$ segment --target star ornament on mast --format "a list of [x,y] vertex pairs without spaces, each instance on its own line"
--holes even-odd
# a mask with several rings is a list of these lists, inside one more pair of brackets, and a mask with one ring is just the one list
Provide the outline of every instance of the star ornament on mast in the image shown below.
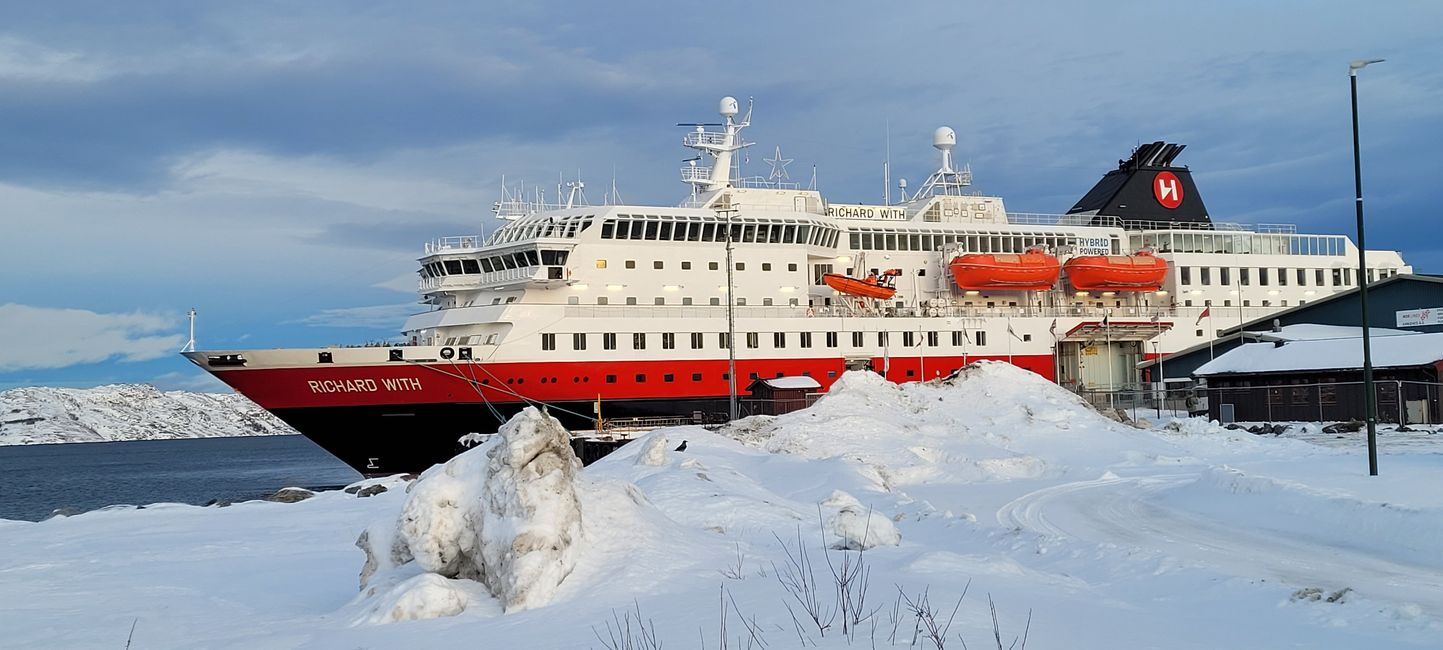
[[764,159],[771,167],[771,171],[768,177],[768,181],[781,181],[790,180],[786,170],[786,166],[793,162],[794,159],[783,159],[779,145],[775,150],[774,157],[770,159]]

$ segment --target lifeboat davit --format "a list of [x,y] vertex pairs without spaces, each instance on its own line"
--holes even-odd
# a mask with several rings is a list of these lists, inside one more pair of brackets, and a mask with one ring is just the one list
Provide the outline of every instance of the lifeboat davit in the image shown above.
[[823,282],[828,286],[841,293],[860,297],[885,300],[893,297],[897,290],[889,284],[892,279],[901,274],[899,269],[888,269],[882,273],[881,279],[873,274],[864,279],[860,279],[836,273],[827,273],[822,276]]
[[1162,287],[1168,270],[1167,261],[1156,257],[1149,251],[1140,251],[1133,255],[1123,256],[1084,256],[1071,258],[1064,265],[1071,284],[1079,291],[1156,291]]
[[949,263],[955,284],[962,290],[990,290],[1039,291],[1050,289],[1056,282],[1060,274],[1061,266],[1057,258],[1038,248],[1033,248],[1022,254],[995,254],[977,253],[958,256]]

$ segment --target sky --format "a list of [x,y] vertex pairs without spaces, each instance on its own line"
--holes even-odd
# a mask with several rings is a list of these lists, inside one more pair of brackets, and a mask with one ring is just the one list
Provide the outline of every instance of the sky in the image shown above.
[[1369,248],[1398,249],[1419,272],[1443,272],[1443,243],[1425,236],[1443,199],[1443,2],[1111,2],[870,2],[729,3],[701,12],[672,3],[254,1],[242,3],[153,0],[145,3],[0,1],[0,341],[0,387],[148,382],[167,389],[218,390],[222,387],[175,353],[187,340],[185,313],[195,306],[200,349],[310,346],[392,338],[415,304],[415,262],[428,238],[489,231],[502,177],[553,186],[559,173],[587,180],[593,202],[614,178],[625,202],[671,205],[686,196],[676,170],[686,157],[675,122],[712,121],[721,95],[756,100],[745,173],[766,175],[765,159],[780,145],[793,178],[811,179],[832,202],[880,202],[888,137],[894,175],[920,182],[937,163],[930,133],[942,124],[957,130],[956,157],[973,168],[975,189],[1002,196],[1012,212],[1062,213],[1136,144],[1160,139],[1190,145],[1183,155],[1215,220],[1297,224],[1302,231],[1351,234],[1354,230],[1348,61],[1359,58],[1388,59],[1360,73],[1360,112]]

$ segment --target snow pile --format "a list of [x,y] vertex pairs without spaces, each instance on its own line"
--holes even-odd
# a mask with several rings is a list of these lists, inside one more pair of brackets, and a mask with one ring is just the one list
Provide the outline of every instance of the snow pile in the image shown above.
[[649,466],[661,466],[666,463],[668,439],[666,435],[658,433],[646,438],[641,452],[637,456],[635,464]]
[[828,522],[828,529],[839,539],[830,547],[839,550],[868,550],[882,545],[893,546],[900,544],[901,534],[891,520],[875,512],[848,493],[838,490],[826,501],[821,504],[825,507],[838,509]]
[[[508,612],[546,605],[575,566],[576,546],[581,537],[582,511],[575,484],[581,465],[570,448],[568,432],[554,419],[530,407],[508,421],[492,439],[423,474],[413,485],[397,522],[367,528],[357,543],[368,555],[361,576],[363,590],[384,572],[394,584],[376,604],[376,611],[392,612],[365,620],[401,620],[410,615],[450,616],[465,610],[465,587],[441,587],[440,579],[480,581]],[[420,570],[437,578],[401,580],[402,575]],[[434,607],[415,605],[429,602],[430,597],[441,599]],[[374,587],[368,595],[381,592]]]
[[1103,417],[1077,396],[1032,373],[1001,362],[982,361],[971,364],[946,380],[897,385],[871,372],[846,372],[813,407],[773,418],[747,418],[722,430],[726,435],[773,452],[799,455],[808,458],[849,458],[875,469],[877,486],[884,491],[903,485],[1030,479],[1068,474],[1080,460],[1083,467],[1102,467],[1145,448],[1158,455],[1166,447],[1154,436]]
[[0,445],[39,444],[128,440],[292,434],[297,433],[280,420],[239,394],[219,394],[178,391],[163,392],[150,385],[128,384],[82,389],[42,387],[19,388],[0,392]]

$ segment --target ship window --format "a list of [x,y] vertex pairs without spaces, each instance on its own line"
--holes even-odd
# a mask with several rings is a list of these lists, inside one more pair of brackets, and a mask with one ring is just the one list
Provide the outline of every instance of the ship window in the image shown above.
[[681,270],[692,270],[692,261],[681,261]]
[[756,229],[755,224],[733,225],[733,239],[744,243],[755,243]]
[[524,252],[524,259],[532,266],[539,265],[539,258],[537,250],[528,250]]
[[978,331],[976,334],[976,342],[977,346],[985,346],[987,337],[985,331]]
[[896,235],[892,233],[885,234],[885,250],[897,250],[897,246]]
[[763,298],[763,306],[772,306],[773,304],[773,299],[769,297],[765,298]]
[[647,337],[646,333],[633,333],[633,350],[644,350],[646,347],[646,341]]
[[708,269],[714,271],[719,269],[719,263],[714,261],[708,263]]
[[617,383],[617,376],[613,374],[609,374],[605,376],[605,383]]
[[573,333],[573,350],[585,350],[587,346],[587,333]]
[[579,305],[579,296],[568,296],[567,305]]
[[647,221],[645,224],[645,239],[650,240],[656,240],[658,236],[659,223],[655,221]]
[[931,347],[937,347],[939,344],[939,337],[938,332],[934,331],[928,331],[927,334],[927,345]]
[[1191,285],[1191,267],[1180,267],[1180,284],[1185,285]]
[[910,250],[919,251],[923,250],[921,242],[921,235],[914,234],[910,236],[911,247]]
[[1268,269],[1264,268],[1259,268],[1258,271],[1259,286],[1269,286],[1269,276]]
[[825,332],[825,339],[826,347],[830,348],[834,348],[838,347],[838,336],[836,332]]
[[745,306],[746,304],[746,298],[742,297],[738,297],[737,299],[736,297],[736,305],[739,306]]
[[888,345],[888,332],[882,331],[877,332],[877,344],[880,346],[884,346]]
[[703,225],[698,223],[690,223],[685,238],[686,241],[700,241],[702,232]]
[[653,269],[660,270],[664,268],[664,262],[658,260],[653,262]]
[[851,346],[859,348],[864,345],[864,332],[852,332],[852,341]]
[[1277,271],[1278,286],[1288,286],[1288,281],[1286,269],[1280,268]]
[[663,381],[666,382],[673,382],[674,380],[674,375],[672,374],[664,374],[663,377]]
[[735,265],[737,271],[741,271],[745,270],[745,263],[743,262],[736,262]]
[[752,348],[754,349],[759,347],[759,335],[755,332],[750,332],[746,334],[746,344],[747,348]]
[[786,336],[784,332],[774,332],[774,348],[780,349],[786,347]]
[[1207,286],[1211,285],[1210,268],[1208,267],[1200,267],[1200,278],[1202,286]]
[[681,305],[685,306],[689,306],[693,304],[693,297],[683,297]]
[[[1231,285],[1231,280],[1230,276],[1231,272],[1231,267],[1220,267],[1220,280],[1222,285],[1227,286]],[[1238,268],[1239,281],[1241,285],[1249,285],[1249,275],[1246,268]]]
[[639,373],[634,376],[635,383],[646,383],[646,375]]
[[855,233],[850,233],[850,248],[853,250],[863,250],[871,248],[871,233]]
[[597,305],[605,305],[609,304],[609,298],[605,296],[599,296],[597,299]]
[[603,223],[601,231],[601,238],[606,239],[612,239],[614,234],[615,226],[613,222],[609,221]]
[[1307,276],[1306,269],[1296,269],[1296,281],[1297,285],[1302,286],[1306,286],[1307,282]]
[[462,273],[460,261],[456,260],[444,260],[444,266],[448,275],[458,275]]
[[627,297],[625,303],[627,305],[637,305],[637,297]]
[[[784,235],[784,226],[776,224],[770,228],[769,239],[769,243],[782,243],[783,233]],[[786,226],[785,228],[794,228],[794,226]],[[789,244],[793,242],[785,242]]]
[[711,223],[707,223],[702,225],[702,231],[701,240],[704,241],[711,242],[715,241],[716,225]]
[[626,269],[636,269],[636,264],[635,260],[626,260],[624,264]]
[[493,266],[501,269],[508,270],[516,268],[513,260],[510,255],[508,255],[492,258]]
[[673,223],[668,221],[660,223],[658,238],[662,240],[672,240],[672,235]]
[[622,218],[617,221],[615,229],[615,239],[627,239],[630,225],[630,220]]
[[675,333],[670,332],[662,333],[662,349],[675,349]]
[[[797,235],[798,233],[797,226],[793,225],[788,225],[784,227],[784,243],[792,244],[797,243],[804,243],[806,240],[804,235],[802,239],[798,240]],[[801,227],[805,229],[806,225]]]
[[464,273],[471,274],[477,274],[480,272],[478,262],[474,259],[465,259],[461,261],[463,270]]
[[543,333],[541,336],[541,349],[544,351],[551,351],[556,349],[556,338],[554,333]]
[[724,349],[729,349],[728,339],[729,333],[723,332],[718,334],[719,348]]
[[771,271],[772,267],[771,263],[767,262],[763,262],[761,265],[761,271]]
[[595,262],[595,267],[598,269],[603,269],[607,268],[607,260],[603,259],[596,259]]
[[951,334],[951,344],[954,346],[963,346],[964,335],[962,331],[952,331]]
[[709,300],[709,305],[714,306],[720,306],[720,298],[716,297],[710,297]]
[[702,373],[692,373],[692,382],[698,382],[702,381]]
[[915,333],[911,331],[903,332],[903,347],[911,347],[915,345]]
[[482,258],[478,261],[483,271],[489,273],[494,271],[494,268],[491,263],[489,258]]
[[691,333],[690,336],[691,349],[701,349],[703,346],[703,333]]
[[602,334],[603,338],[603,348],[606,350],[613,350],[617,349],[617,342],[616,333],[608,332]]
[[508,296],[505,302],[509,304],[516,302],[518,298],[517,296]]

